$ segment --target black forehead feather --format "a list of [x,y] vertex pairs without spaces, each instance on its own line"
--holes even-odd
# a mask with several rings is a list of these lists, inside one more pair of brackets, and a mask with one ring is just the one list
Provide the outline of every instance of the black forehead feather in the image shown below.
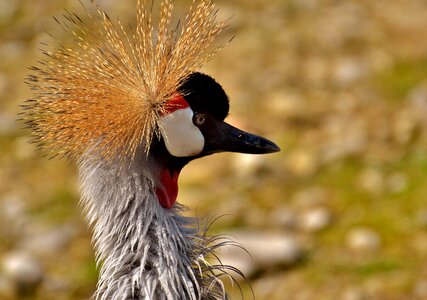
[[229,111],[229,102],[228,97],[222,87],[210,76],[196,72],[198,73],[193,73],[185,79],[178,90],[184,97],[189,104],[193,111],[201,113],[206,113],[219,120],[224,120]]

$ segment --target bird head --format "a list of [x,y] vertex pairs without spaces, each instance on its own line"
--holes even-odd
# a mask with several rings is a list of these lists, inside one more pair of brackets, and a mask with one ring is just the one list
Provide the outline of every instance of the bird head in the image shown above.
[[228,124],[224,121],[229,111],[229,102],[228,97],[220,84],[215,81],[212,77],[201,73],[192,73],[182,84],[178,90],[177,95],[166,104],[165,113],[159,118],[159,125],[162,138],[165,145],[170,155],[174,157],[192,159],[219,152],[236,152],[254,154],[274,153],[280,150],[279,147],[272,142],[262,137],[238,129]]
[[87,159],[110,164],[118,169],[138,163],[141,156],[155,158],[154,177],[157,176],[156,193],[162,206],[170,209],[175,203],[178,191],[177,181],[180,169],[191,160],[211,154],[226,151],[258,154],[274,152],[280,150],[275,144],[263,138],[240,130],[224,122],[229,110],[228,97],[222,88],[212,77],[196,72],[220,47],[216,42],[226,26],[226,22],[217,22],[214,2],[210,0],[195,1],[181,24],[172,26],[173,0],[161,0],[158,24],[151,18],[151,9],[147,0],[138,0],[136,12],[136,30],[123,26],[120,21],[114,22],[99,6],[93,11],[87,11],[87,19],[66,11],[63,22],[57,21],[74,39],[52,44],[43,44],[42,51],[44,59],[31,69],[26,81],[33,91],[33,97],[23,105],[23,118],[31,130],[36,144],[51,156],[66,156],[81,163]]
[[218,152],[236,152],[252,154],[261,154],[277,152],[281,149],[272,142],[262,137],[246,132],[228,124],[224,121],[229,111],[229,100],[221,85],[210,76],[200,73],[192,73],[180,86],[176,94],[165,106],[164,114],[159,118],[159,126],[161,134],[161,145],[165,147],[163,151],[159,151],[159,146],[152,149],[158,153],[164,163],[159,178],[159,187],[155,190],[162,206],[169,209],[175,203],[178,191],[177,182],[179,173],[183,166],[192,160]]

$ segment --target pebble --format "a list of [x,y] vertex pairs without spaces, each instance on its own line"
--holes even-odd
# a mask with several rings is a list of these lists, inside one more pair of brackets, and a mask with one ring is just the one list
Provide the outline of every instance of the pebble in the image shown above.
[[427,297],[427,282],[423,280],[419,280],[421,281],[416,282],[414,287],[413,290],[413,296],[417,298],[414,299],[426,299]]
[[370,168],[363,170],[359,176],[358,182],[361,189],[367,192],[369,192],[373,194],[379,194],[383,192],[384,188],[384,183],[385,185],[383,174],[378,170],[374,168]]
[[307,177],[315,174],[318,169],[319,165],[315,154],[309,151],[302,150],[298,150],[288,154],[287,159],[287,163],[288,167],[293,174],[298,177]]
[[266,161],[265,156],[261,156],[242,154],[236,154],[233,163],[235,174],[242,177],[250,177],[257,174],[266,164]]
[[243,246],[250,254],[238,247],[228,247],[221,249],[219,254],[221,261],[225,264],[233,265],[239,269],[248,277],[250,277],[259,271],[265,270],[269,268],[281,267],[287,267],[295,264],[300,261],[304,254],[303,249],[296,237],[290,234],[276,233],[252,232],[235,232],[228,235],[235,241]]
[[347,246],[352,250],[364,252],[373,252],[378,250],[381,245],[381,239],[378,233],[373,230],[369,228],[364,228],[360,227],[362,228],[357,228],[353,229],[348,233],[347,240]]
[[69,291],[74,288],[72,282],[71,284],[69,278],[65,278],[62,276],[59,277],[50,275],[50,276],[43,281],[43,290],[46,290],[48,293],[53,294],[58,294],[63,293]]
[[364,78],[368,72],[366,66],[362,62],[357,59],[353,58],[346,58],[339,61],[335,67],[334,72],[334,79],[337,85],[345,87],[347,86],[354,85],[358,81]]
[[12,252],[5,256],[2,264],[5,277],[10,280],[15,288],[18,295],[25,295],[32,294],[40,284],[43,278],[43,272],[41,264],[36,260],[28,253],[24,252]]
[[11,193],[4,196],[0,199],[0,225],[2,225],[0,232],[6,236],[14,239],[21,234],[25,227],[28,222],[28,217],[25,204],[23,199],[19,195]]
[[39,256],[49,257],[58,253],[65,249],[70,242],[72,238],[77,234],[76,230],[70,225],[65,225],[49,230],[38,230],[34,232],[28,232],[25,237],[20,244],[20,248],[30,252]]
[[404,191],[407,187],[408,185],[408,181],[407,176],[403,173],[394,173],[387,178],[387,182],[388,190],[393,193],[400,193]]
[[3,217],[4,218],[11,221],[13,220],[20,219],[26,214],[26,210],[24,202],[22,198],[16,194],[9,194],[2,197],[0,202],[0,206],[1,208],[0,213]]
[[315,233],[325,229],[330,225],[332,220],[332,216],[330,212],[327,208],[316,208],[305,211],[301,214],[299,224],[301,229],[308,232]]
[[273,210],[271,214],[269,219],[272,221],[273,225],[280,226],[281,228],[292,229],[296,228],[297,226],[298,221],[297,214],[293,209],[289,207],[283,206],[284,207],[279,207]]
[[323,130],[325,135],[324,137],[324,141],[321,145],[322,153],[321,159],[323,164],[329,165],[338,163],[347,157],[357,155],[363,155],[364,151],[367,147],[369,143],[369,131],[366,120],[361,118],[336,115],[330,115],[325,121]]
[[315,21],[311,21],[312,25],[311,27],[315,28],[316,36],[315,42],[317,47],[325,49],[331,52],[341,48],[350,40],[358,39],[363,33],[363,28],[367,25],[363,22],[360,22],[360,18],[363,18],[363,8],[355,2],[342,1],[337,3],[334,7],[334,9],[327,10],[327,14],[320,14],[318,15],[323,16]]
[[345,290],[341,299],[344,300],[362,300],[366,299],[366,294],[359,288],[347,288],[349,289]]

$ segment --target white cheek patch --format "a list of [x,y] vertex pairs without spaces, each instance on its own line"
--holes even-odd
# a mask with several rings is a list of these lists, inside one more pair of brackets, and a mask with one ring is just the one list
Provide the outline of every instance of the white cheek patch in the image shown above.
[[160,131],[164,140],[166,147],[170,154],[176,157],[184,157],[195,156],[203,151],[205,140],[199,128],[194,125],[192,120],[194,114],[190,107],[187,108],[179,109],[160,117],[159,124]]

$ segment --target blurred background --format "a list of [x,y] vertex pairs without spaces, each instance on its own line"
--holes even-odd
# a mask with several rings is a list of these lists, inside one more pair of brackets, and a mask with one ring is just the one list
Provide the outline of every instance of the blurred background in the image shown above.
[[[222,154],[191,163],[181,174],[179,201],[191,208],[190,214],[212,219],[221,216],[212,226],[210,233],[228,235],[245,245],[252,254],[252,259],[241,251],[229,249],[220,253],[223,260],[238,266],[246,273],[257,299],[427,299],[427,10],[427,2],[423,0],[263,0],[217,1],[221,19],[232,18],[224,40],[236,37],[202,70],[217,78],[231,98],[230,123],[272,139],[282,147],[282,153],[266,156]],[[83,9],[77,0],[58,1],[0,0],[0,299],[88,299],[94,291],[97,277],[90,240],[90,235],[77,204],[79,199],[75,165],[65,160],[46,160],[28,141],[28,135],[16,121],[19,103],[32,95],[23,82],[29,67],[41,58],[37,49],[41,41],[49,41],[46,31],[61,35],[52,16],[60,17],[64,8],[82,13]],[[135,1],[98,0],[99,4],[112,16],[130,22],[134,21]],[[248,285],[242,281],[242,291],[245,298],[252,299],[252,292]],[[190,1],[181,0],[176,3],[176,11],[179,15]],[[230,287],[232,295],[239,299],[240,289]]]

